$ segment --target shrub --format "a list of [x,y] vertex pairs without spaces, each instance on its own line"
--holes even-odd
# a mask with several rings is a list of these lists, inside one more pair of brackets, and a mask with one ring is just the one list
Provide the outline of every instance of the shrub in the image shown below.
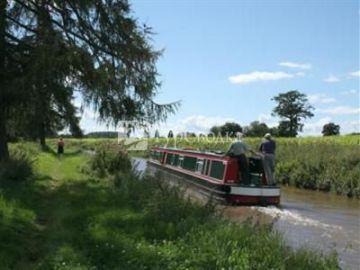
[[121,172],[125,173],[130,171],[132,167],[131,162],[127,154],[126,148],[122,145],[117,145],[109,143],[103,143],[96,148],[95,154],[90,161],[90,169],[96,173],[96,175],[103,178],[103,177],[114,174],[121,171]]
[[0,162],[0,182],[19,182],[24,181],[30,179],[33,175],[33,166],[32,166],[36,159],[37,152],[35,150],[20,144],[15,147],[11,149],[10,155],[10,159],[6,161]]

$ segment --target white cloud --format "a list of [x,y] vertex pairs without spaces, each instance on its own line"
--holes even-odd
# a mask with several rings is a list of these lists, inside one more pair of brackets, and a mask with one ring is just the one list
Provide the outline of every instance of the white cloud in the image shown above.
[[276,72],[256,71],[255,71],[254,72],[235,75],[228,78],[231,83],[236,84],[245,84],[257,81],[262,81],[277,80],[289,78],[292,78],[296,75],[280,71]]
[[314,122],[309,123],[305,123],[301,135],[321,135],[321,132],[324,125],[332,121],[331,117],[323,117],[325,118],[320,118],[320,119]]
[[73,104],[73,105],[79,109],[82,107],[82,103],[81,99],[77,98],[75,98],[75,100],[74,98],[72,102]]
[[85,108],[83,113],[82,116],[86,119],[92,120],[96,120],[99,116],[99,113],[96,111],[92,110],[88,108]]
[[319,103],[331,103],[336,101],[336,99],[334,98],[329,97],[325,97],[321,99],[320,98]]
[[94,131],[100,131],[109,130],[109,128],[103,123],[99,123],[98,119],[99,115],[98,112],[96,112],[90,108],[84,106],[82,96],[77,93],[76,92],[72,100],[72,104],[75,106],[79,109],[78,114],[81,117],[80,122],[80,126],[85,132],[86,133]]
[[312,67],[312,65],[307,63],[306,64],[291,62],[282,62],[278,64],[281,66],[283,66],[291,68],[295,68],[307,70],[307,69],[311,69]]
[[270,114],[260,114],[258,117],[258,121],[262,123],[264,123],[269,127],[274,127],[278,126],[279,122],[279,120],[278,118],[273,116]]
[[342,91],[341,94],[344,95],[348,95],[359,94],[359,90],[353,89],[346,91]]
[[105,123],[100,123],[98,120],[99,114],[88,108],[85,108],[81,115],[80,126],[84,131],[85,129],[85,133],[96,131],[116,131],[116,128],[113,126],[109,126]]
[[360,77],[360,70],[356,71],[352,72],[351,71],[350,76],[355,77]]
[[309,123],[305,123],[304,125],[303,132],[301,132],[300,136],[311,136],[318,135],[316,136],[322,135],[322,130],[324,125],[330,122],[332,122],[340,126],[340,134],[347,134],[356,132],[360,132],[360,121],[344,121],[340,122],[334,121],[329,117],[324,117],[315,122]]
[[329,77],[324,78],[324,82],[334,83],[335,82],[339,82],[340,80],[337,76],[330,74],[332,75],[327,76]]
[[305,123],[304,125],[303,132],[299,135],[302,136],[311,136],[318,135],[316,136],[322,135],[322,130],[324,125],[330,122],[332,122],[340,126],[340,134],[347,134],[356,132],[360,132],[360,121],[341,121],[339,122],[335,121],[330,117],[325,117],[323,118],[322,118],[317,121],[310,123]]
[[347,106],[337,106],[337,107],[322,109],[317,109],[316,111],[320,113],[326,113],[332,115],[345,115],[356,114],[360,114],[360,108],[353,107]]
[[360,131],[360,121],[345,121],[347,122],[340,123],[340,133],[343,134],[355,133],[355,132],[359,133]]
[[190,116],[180,121],[180,126],[184,127],[183,131],[202,132],[208,133],[210,128],[216,125],[221,125],[225,123],[226,122],[232,122],[237,121],[233,118],[215,117],[209,117],[201,115],[193,115],[195,116]]
[[305,74],[304,72],[298,72],[294,75],[302,77],[306,75]]
[[197,134],[203,133],[204,134],[208,134],[211,127],[218,125],[222,125],[227,122],[238,122],[235,118],[219,117],[211,117],[200,115],[193,115],[180,120],[170,123],[159,124],[153,127],[154,133],[157,128],[161,136],[166,136],[171,129],[175,135],[182,132],[193,132]]
[[312,95],[307,95],[308,99],[311,104],[318,104],[331,103],[336,101],[336,99],[331,97],[329,97],[325,94],[310,94]]

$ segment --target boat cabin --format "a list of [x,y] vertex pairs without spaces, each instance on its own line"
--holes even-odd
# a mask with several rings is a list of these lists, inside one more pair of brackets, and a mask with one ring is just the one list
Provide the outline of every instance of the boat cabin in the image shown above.
[[246,183],[240,177],[239,169],[237,159],[229,156],[219,155],[218,153],[206,152],[200,152],[193,150],[176,149],[166,148],[154,148],[151,152],[151,158],[158,161],[159,163],[192,173],[206,178],[226,184],[234,184],[234,183],[246,185],[266,185],[266,179],[263,172],[261,158],[251,157],[249,159],[250,182]]

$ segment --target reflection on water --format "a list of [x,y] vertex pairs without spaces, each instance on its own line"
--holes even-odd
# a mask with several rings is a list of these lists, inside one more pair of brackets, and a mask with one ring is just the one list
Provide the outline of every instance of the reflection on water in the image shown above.
[[133,157],[131,160],[133,169],[138,175],[142,176],[145,172],[147,168],[147,160],[143,158]]
[[[310,247],[327,253],[335,249],[339,256],[341,267],[345,269],[359,269],[360,261],[360,201],[356,199],[351,199],[333,194],[312,191],[308,191],[287,187],[282,187],[281,204],[279,208],[275,207],[239,207],[227,206],[223,208],[224,215],[230,219],[237,222],[242,222],[250,220],[254,223],[263,224],[273,224],[273,228],[281,233],[288,244],[293,247]],[[135,159],[133,162],[137,163],[137,170],[143,173],[146,168],[146,159]],[[193,190],[187,194],[197,199],[202,197]]]

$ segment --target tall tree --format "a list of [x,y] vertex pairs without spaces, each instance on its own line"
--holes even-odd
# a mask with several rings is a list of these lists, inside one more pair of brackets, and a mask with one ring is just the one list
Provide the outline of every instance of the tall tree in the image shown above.
[[329,123],[324,125],[323,128],[322,132],[323,136],[328,136],[339,135],[340,133],[340,125],[336,125],[335,123],[331,122]]
[[210,134],[214,136],[220,136],[221,134],[221,130],[220,126],[214,126],[210,128]]
[[242,128],[238,123],[232,122],[226,122],[226,123],[220,126],[213,126],[210,130],[211,133],[215,134],[215,136],[222,135],[220,136],[224,136],[235,137],[237,132],[242,132],[243,129]]
[[250,123],[250,125],[244,128],[244,134],[245,132],[246,136],[255,137],[261,137],[265,135],[267,133],[271,131],[265,123],[261,123],[258,121],[254,121]]
[[8,1],[4,0],[0,0],[0,161],[8,159],[9,155],[7,140],[8,142],[8,120],[10,115],[16,113],[16,111],[11,110],[15,106],[19,106],[26,98],[26,92],[22,91],[14,91],[17,87],[23,83],[21,79],[23,71],[23,59],[29,49],[28,46],[21,42],[15,37],[9,34],[10,30],[15,31],[19,31],[14,26],[11,21],[8,20],[7,14],[10,8]]
[[312,112],[313,108],[308,102],[306,95],[301,93],[296,90],[292,90],[285,93],[281,93],[273,98],[274,101],[277,102],[277,106],[273,110],[272,115],[278,116],[282,119],[279,126],[279,136],[294,137],[298,134],[298,131],[302,131],[303,125],[302,120],[306,118],[310,118],[314,116]]
[[237,123],[233,122],[227,122],[222,126],[220,127],[221,131],[221,135],[223,136],[236,137],[236,134],[243,131],[242,127]]
[[7,0],[0,0],[0,85],[1,89],[0,94],[0,161],[8,158],[9,154],[7,142],[6,117],[6,112],[7,106],[5,106],[5,99],[8,94],[6,83],[6,72],[5,74],[6,68],[6,42],[5,38],[7,26],[6,16]]
[[[85,105],[99,112],[100,121],[115,125],[124,120],[133,120],[139,123],[160,121],[165,119],[168,114],[174,112],[179,103],[159,104],[154,101],[159,85],[157,78],[156,62],[161,53],[153,48],[149,41],[152,34],[151,28],[141,24],[132,16],[130,6],[126,0],[105,1],[101,0],[76,1],[70,0],[14,0],[9,7],[4,0],[0,0],[1,15],[0,28],[0,45],[6,49],[13,47],[20,48],[27,47],[25,55],[21,60],[26,59],[23,65],[25,74],[22,87],[11,88],[11,93],[17,93],[24,89],[29,101],[24,108],[34,111],[34,124],[39,131],[39,136],[43,145],[47,126],[51,126],[57,116],[70,125],[72,118],[69,102],[75,91],[81,95]],[[9,117],[0,111],[0,147],[0,159],[8,156],[6,140],[6,123]],[[0,101],[0,108],[6,112],[7,108],[11,108],[9,95],[4,98],[3,92]],[[6,61],[0,55],[0,86],[5,85],[3,73]],[[11,22],[11,27],[7,26],[7,22]]]

